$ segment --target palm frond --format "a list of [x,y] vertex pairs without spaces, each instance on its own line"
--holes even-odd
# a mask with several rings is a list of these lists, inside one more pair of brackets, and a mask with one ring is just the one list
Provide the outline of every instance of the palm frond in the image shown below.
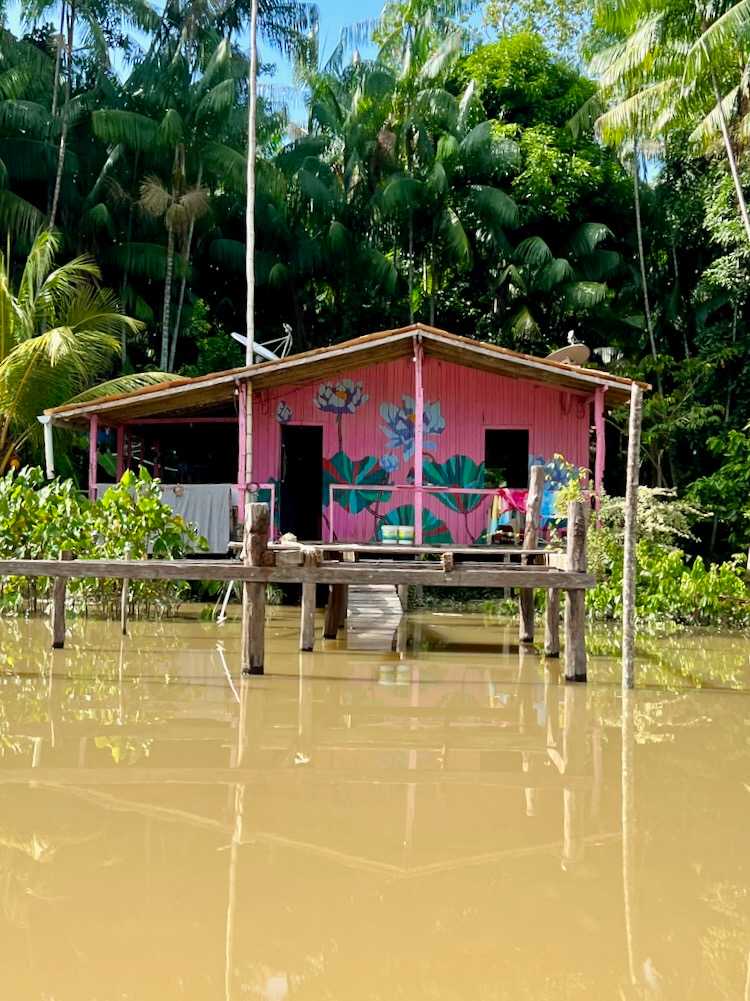
[[487,185],[473,185],[469,188],[471,206],[483,220],[490,225],[501,227],[514,227],[518,225],[519,217],[518,207],[512,198],[500,189]]
[[118,109],[101,109],[93,112],[91,117],[93,134],[103,142],[113,145],[123,144],[133,150],[143,152],[153,150],[157,141],[159,126],[155,121],[140,113]]
[[553,259],[553,254],[547,243],[540,237],[534,236],[525,239],[516,247],[515,254],[516,259],[524,263],[533,267],[540,267]]
[[122,376],[103,382],[80,393],[65,402],[72,404],[88,403],[109,396],[117,396],[133,392],[145,388],[172,382],[180,382],[184,381],[182,377],[173,373],[155,371],[130,374]]
[[604,224],[593,222],[588,222],[581,225],[574,233],[569,242],[571,252],[578,257],[582,257],[593,252],[601,241],[613,237],[611,230]]
[[724,58],[732,44],[741,43],[747,49],[748,34],[750,30],[750,0],[739,0],[709,25],[691,47],[684,58],[683,69],[683,82],[689,83],[701,75],[704,69],[714,66],[718,58]]

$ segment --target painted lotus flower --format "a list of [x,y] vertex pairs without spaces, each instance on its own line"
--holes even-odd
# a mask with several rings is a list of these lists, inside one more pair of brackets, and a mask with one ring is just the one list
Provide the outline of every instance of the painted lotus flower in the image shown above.
[[277,420],[281,423],[287,423],[292,419],[293,413],[289,405],[285,401],[281,400],[277,406],[276,414]]
[[398,469],[400,462],[399,457],[391,452],[380,457],[380,467],[389,474],[393,473]]
[[342,417],[346,414],[354,414],[360,406],[368,400],[368,395],[364,393],[362,383],[347,379],[343,379],[336,383],[325,383],[320,385],[314,399],[315,406],[321,411],[335,414],[337,426],[338,448],[339,452],[343,451],[342,428]]
[[333,413],[337,415],[352,414],[368,399],[368,395],[364,393],[362,383],[356,382],[349,379],[343,379],[335,384],[327,383],[321,384],[314,399],[315,406],[321,411]]
[[[408,396],[403,396],[401,408],[394,404],[385,403],[381,405],[380,413],[385,423],[381,427],[387,439],[387,449],[392,450],[402,449],[404,458],[409,459],[414,454],[415,424],[415,400]],[[441,413],[439,400],[431,403],[424,403],[423,434],[423,452],[435,451],[437,443],[429,438],[442,433],[447,425]]]

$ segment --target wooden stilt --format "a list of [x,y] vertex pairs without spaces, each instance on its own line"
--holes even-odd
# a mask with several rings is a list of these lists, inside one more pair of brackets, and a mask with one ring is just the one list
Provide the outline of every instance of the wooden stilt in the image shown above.
[[[581,590],[567,590],[565,604],[565,673],[566,681],[585,681],[587,668],[585,637],[585,592]],[[581,501],[570,502],[568,513],[566,570],[570,572],[583,573],[586,569],[586,534],[587,528],[583,505]]]
[[627,689],[633,688],[635,683],[634,666],[635,631],[635,598],[636,564],[635,551],[637,539],[637,514],[642,410],[642,389],[634,382],[631,389],[628,442],[627,477],[625,510],[622,602],[623,610],[622,635],[622,688]]
[[404,612],[408,611],[409,603],[409,585],[398,585],[397,589],[401,607]]
[[346,624],[348,613],[349,589],[349,585],[345,584],[341,584],[341,600],[339,606],[339,620],[338,624],[339,628],[343,628]]
[[[52,645],[53,649],[64,649],[66,625],[65,621],[66,577],[56,577],[53,582],[52,597],[52,628],[53,638]],[[61,552],[61,560],[73,560],[73,554],[68,549]]]
[[312,651],[314,647],[314,636],[316,601],[316,587],[314,579],[305,579],[302,585],[301,623],[300,628],[300,651]]
[[[242,630],[241,661],[243,674],[264,674],[264,651],[266,588],[265,583],[244,581],[242,587],[243,602],[242,613]],[[269,526],[269,505],[251,502],[247,504],[245,511],[244,560],[246,566],[263,566],[267,549]]]
[[[329,639],[335,639],[342,624],[342,606],[346,602],[347,598],[344,592],[347,585],[339,584],[333,584],[329,586],[329,594],[324,625],[324,638]],[[345,611],[343,617],[345,620]]]
[[[544,466],[536,465],[530,468],[530,481],[527,499],[525,528],[523,545],[524,549],[532,549],[536,548],[539,536],[541,508],[544,484]],[[534,640],[534,593],[532,589],[526,588],[519,591],[519,642],[523,644],[531,644]],[[533,563],[535,557],[524,557],[524,562]]]
[[554,658],[559,657],[560,651],[560,627],[559,623],[560,613],[560,590],[555,588],[551,588],[546,590],[544,653],[545,657]]

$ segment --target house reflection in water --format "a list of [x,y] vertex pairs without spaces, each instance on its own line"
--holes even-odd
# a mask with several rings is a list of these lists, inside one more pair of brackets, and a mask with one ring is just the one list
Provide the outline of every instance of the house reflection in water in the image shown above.
[[[292,654],[296,621],[276,611],[268,675],[228,684],[213,625],[183,622],[137,632],[123,652],[106,647],[107,628],[88,622],[66,652],[48,653],[40,624],[19,624],[0,677],[0,958],[7,998],[243,999],[507,998],[708,997],[744,986],[748,928],[747,860],[731,846],[740,842],[746,804],[736,800],[749,755],[730,725],[714,726],[717,693],[635,693],[630,708],[627,755],[622,759],[620,691],[606,685],[566,686],[533,654],[458,653],[440,617],[411,624],[398,651],[348,651],[343,640],[316,654]],[[236,633],[223,632],[224,663],[236,663]],[[424,652],[414,626],[431,645],[442,642],[443,652]],[[696,795],[713,804],[710,818],[695,807]],[[711,763],[726,762],[720,780]]]

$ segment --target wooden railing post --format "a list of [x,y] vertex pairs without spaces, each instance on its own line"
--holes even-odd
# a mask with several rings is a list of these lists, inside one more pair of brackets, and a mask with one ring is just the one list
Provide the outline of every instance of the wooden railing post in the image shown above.
[[[543,465],[533,465],[530,470],[530,480],[527,498],[525,527],[523,545],[523,549],[536,549],[539,536],[545,471]],[[522,588],[519,593],[519,642],[523,644],[531,644],[534,640],[534,591],[530,588]],[[521,559],[524,564],[533,564],[535,558],[525,556]]]
[[[55,577],[53,581],[52,596],[52,630],[53,638],[52,649],[64,649],[66,625],[65,618],[66,586],[67,582],[65,577]],[[71,550],[63,550],[59,559],[67,561],[74,559]]]
[[[264,650],[266,587],[265,582],[252,582],[244,580],[242,584],[242,607],[241,660],[242,672],[246,674],[264,674]],[[245,566],[257,567],[265,565],[268,541],[269,525],[269,509],[267,504],[251,502],[246,505],[245,514],[243,559]]]
[[[587,661],[585,641],[585,589],[566,590],[565,611],[565,676],[567,681],[586,681]],[[570,572],[585,573],[587,564],[586,545],[587,526],[583,502],[574,501],[569,504],[568,513],[566,570]]]

